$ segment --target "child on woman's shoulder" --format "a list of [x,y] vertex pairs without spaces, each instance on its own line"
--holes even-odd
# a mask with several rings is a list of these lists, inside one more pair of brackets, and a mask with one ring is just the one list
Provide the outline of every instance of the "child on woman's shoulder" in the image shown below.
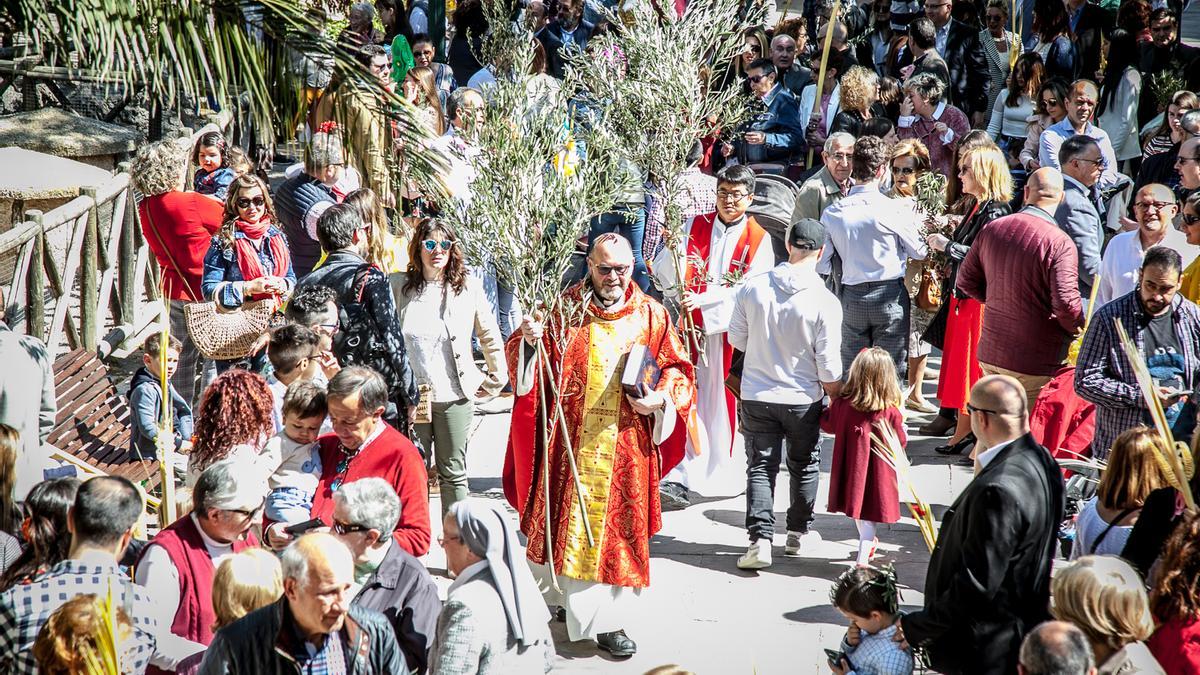
[[224,203],[229,186],[236,176],[236,172],[230,166],[226,140],[220,132],[208,132],[201,135],[194,148],[193,161],[198,167],[194,175],[193,186],[197,193],[208,195]]

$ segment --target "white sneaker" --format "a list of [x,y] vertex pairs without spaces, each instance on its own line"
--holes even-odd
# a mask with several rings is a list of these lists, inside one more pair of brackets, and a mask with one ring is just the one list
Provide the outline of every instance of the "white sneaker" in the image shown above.
[[822,541],[820,534],[814,530],[806,532],[788,531],[785,546],[785,556],[792,557],[800,557],[802,547],[811,546]]
[[476,402],[475,407],[476,411],[483,414],[493,414],[511,411],[515,397],[511,396],[498,395],[489,399]]
[[771,540],[759,539],[751,543],[745,554],[738,559],[737,566],[739,569],[750,570],[762,569],[771,566],[772,562]]

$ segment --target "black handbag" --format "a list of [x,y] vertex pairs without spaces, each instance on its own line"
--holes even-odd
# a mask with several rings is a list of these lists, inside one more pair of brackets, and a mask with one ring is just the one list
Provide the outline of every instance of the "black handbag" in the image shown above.
[[383,418],[408,437],[407,411],[399,404],[404,398],[399,394],[402,387],[400,375],[393,368],[389,350],[385,340],[376,329],[375,323],[368,314],[362,301],[370,265],[365,263],[355,274],[353,284],[354,300],[339,307],[341,329],[334,339],[334,350],[342,366],[364,366],[372,368],[382,376],[389,389],[389,404]]
[[945,298],[928,326],[920,338],[927,343],[940,350],[944,348],[950,303],[949,298]]

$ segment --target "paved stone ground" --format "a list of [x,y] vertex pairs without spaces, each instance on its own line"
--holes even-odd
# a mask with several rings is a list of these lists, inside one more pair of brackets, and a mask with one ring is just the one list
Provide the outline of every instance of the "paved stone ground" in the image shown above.
[[[640,645],[637,656],[618,662],[589,642],[569,643],[563,624],[553,624],[559,655],[556,673],[642,673],[658,665],[677,663],[697,673],[828,673],[822,648],[836,648],[844,631],[844,622],[827,598],[833,580],[852,563],[858,537],[851,519],[824,511],[833,439],[826,436],[822,443],[822,475],[815,526],[823,540],[797,559],[782,556],[787,489],[786,477],[780,476],[776,494],[777,535],[774,567],[758,572],[741,572],[734,564],[748,543],[743,526],[745,496],[697,499],[689,509],[664,514],[664,527],[652,541],[652,582],[641,598],[638,614],[630,619],[626,631]],[[880,560],[894,562],[902,588],[901,601],[905,607],[919,606],[929,554],[911,517],[880,529]],[[971,470],[933,452],[938,439],[912,436],[909,448],[919,492],[939,516],[971,478]],[[472,493],[502,500],[499,480],[509,419],[500,415],[477,416],[468,461]],[[425,561],[443,589],[448,586],[443,552],[436,545]],[[910,434],[930,416],[922,415],[910,418]],[[735,456],[743,456],[740,436],[736,442]],[[932,397],[934,383],[926,381],[925,390]]]

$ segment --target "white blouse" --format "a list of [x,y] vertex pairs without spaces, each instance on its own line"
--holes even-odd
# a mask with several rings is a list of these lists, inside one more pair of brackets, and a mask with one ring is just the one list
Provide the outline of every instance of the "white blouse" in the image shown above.
[[402,332],[415,378],[419,384],[428,384],[431,389],[431,402],[453,402],[465,398],[457,373],[454,356],[444,317],[444,294],[447,290],[443,281],[428,281],[408,304],[402,324]]
[[991,117],[987,130],[989,135],[995,140],[999,140],[1001,135],[1023,139],[1027,136],[1028,128],[1028,120],[1034,111],[1034,102],[1025,95],[1020,95],[1017,106],[1007,106],[1008,89],[1006,88],[1000,91],[996,98]]

